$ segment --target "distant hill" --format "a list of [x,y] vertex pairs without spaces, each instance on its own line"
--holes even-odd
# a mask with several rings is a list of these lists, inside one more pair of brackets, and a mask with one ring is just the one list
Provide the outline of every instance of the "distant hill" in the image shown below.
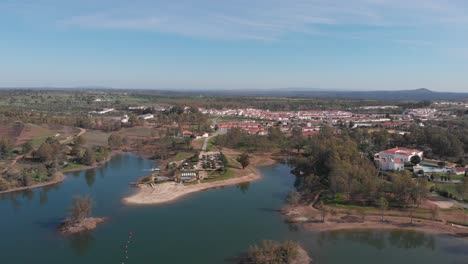
[[323,97],[353,98],[354,99],[367,99],[390,100],[453,100],[468,99],[468,93],[435,92],[424,88],[409,90],[381,91],[315,91],[305,92],[304,95]]
[[162,96],[182,96],[186,95],[195,96],[244,96],[267,97],[303,97],[355,99],[385,100],[394,101],[402,101],[407,100],[411,101],[434,100],[461,100],[468,99],[468,93],[442,92],[437,92],[424,88],[410,90],[378,91],[352,91],[303,88],[263,89],[233,89],[229,90],[221,89],[216,90],[194,89],[134,89],[114,88],[98,86],[82,86],[70,88],[46,87],[14,88],[0,88],[1,89],[18,89],[22,90],[29,89],[56,90],[91,90],[112,91],[117,90],[131,92],[141,92],[161,95]]
[[212,95],[250,96],[267,96],[302,97],[311,97],[334,98],[364,99],[387,100],[396,100],[400,101],[405,100],[457,100],[468,99],[468,93],[437,92],[424,88],[409,90],[381,91],[335,91],[311,89],[299,89],[290,88],[286,89],[273,89],[269,90],[265,89],[261,90],[235,90],[199,91],[191,91],[187,90],[180,93]]

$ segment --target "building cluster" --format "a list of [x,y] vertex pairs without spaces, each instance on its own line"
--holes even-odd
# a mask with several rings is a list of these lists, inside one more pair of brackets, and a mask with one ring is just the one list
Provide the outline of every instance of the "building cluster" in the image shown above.
[[345,111],[335,110],[331,110],[323,111],[319,110],[297,111],[273,111],[249,108],[243,109],[225,109],[221,110],[215,109],[207,109],[199,108],[200,112],[207,114],[219,116],[231,116],[264,120],[280,121],[299,120],[333,120],[349,118],[353,116],[353,113]]
[[267,126],[269,126],[259,122],[253,121],[248,121],[246,122],[220,122],[217,124],[218,128],[218,131],[222,134],[226,133],[229,129],[236,128],[238,128],[245,132],[249,134],[253,134],[266,135],[267,133]]
[[432,103],[436,106],[455,106],[468,108],[468,102],[460,101],[437,101]]
[[429,108],[419,108],[415,109],[408,109],[406,112],[406,114],[411,116],[416,119],[425,120],[434,119],[438,117],[438,113],[437,109]]

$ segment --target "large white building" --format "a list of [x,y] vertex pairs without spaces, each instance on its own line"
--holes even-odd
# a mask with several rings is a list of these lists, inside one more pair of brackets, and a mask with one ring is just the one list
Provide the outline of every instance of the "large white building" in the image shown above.
[[418,156],[422,159],[423,157],[423,151],[415,149],[403,148],[398,147],[382,151],[375,155],[375,159],[378,163],[381,170],[389,170],[400,171],[404,170],[404,165],[406,162],[410,162],[411,157]]

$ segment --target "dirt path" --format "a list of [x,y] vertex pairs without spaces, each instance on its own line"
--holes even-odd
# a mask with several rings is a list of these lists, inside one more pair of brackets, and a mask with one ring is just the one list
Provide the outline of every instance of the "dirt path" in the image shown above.
[[17,162],[18,160],[31,153],[30,151],[29,153],[20,155],[14,158],[12,161],[0,174],[4,174],[10,170]]
[[87,132],[87,130],[83,128],[77,128],[81,131],[79,133],[70,139],[61,140],[60,143],[61,144],[63,144],[71,141],[82,135]]
[[[0,193],[4,193],[18,191],[29,189],[51,185],[61,182],[64,179],[63,174],[55,179],[49,182],[41,183],[36,184],[31,186],[21,187],[10,189],[5,191],[1,191]],[[20,155],[14,158],[11,162],[0,174],[4,174],[8,172],[19,160],[26,156],[31,154],[34,150],[33,150],[28,153]],[[63,144],[80,136],[86,133],[86,129],[81,128],[77,128],[81,131],[71,139],[67,140],[60,141],[60,144]]]

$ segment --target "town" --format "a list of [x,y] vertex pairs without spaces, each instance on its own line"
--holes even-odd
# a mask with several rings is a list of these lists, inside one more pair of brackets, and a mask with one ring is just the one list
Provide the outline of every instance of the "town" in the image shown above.
[[[468,128],[466,121],[468,106],[467,101],[372,101],[324,99],[310,98],[290,101],[283,98],[264,99],[219,97],[166,96],[145,91],[55,90],[4,90],[0,99],[0,194],[14,198],[16,193],[32,194],[33,190],[69,184],[67,178],[83,173],[87,188],[92,188],[100,180],[111,186],[116,179],[112,177],[97,179],[96,172],[130,164],[133,169],[131,180],[124,180],[124,189],[131,188],[134,192],[120,199],[124,205],[157,205],[171,203],[196,192],[233,185],[246,193],[251,183],[265,180],[261,168],[283,167],[283,174],[295,177],[293,189],[284,190],[282,214],[287,222],[302,225],[305,230],[332,231],[365,225],[370,229],[393,228],[456,235],[462,234],[467,226],[468,172],[467,142]],[[106,217],[90,217],[93,201],[91,196],[80,196],[73,199],[75,211],[59,227],[60,232],[65,234],[89,231],[106,222]],[[48,195],[45,191],[41,196],[41,201],[47,202]]]

